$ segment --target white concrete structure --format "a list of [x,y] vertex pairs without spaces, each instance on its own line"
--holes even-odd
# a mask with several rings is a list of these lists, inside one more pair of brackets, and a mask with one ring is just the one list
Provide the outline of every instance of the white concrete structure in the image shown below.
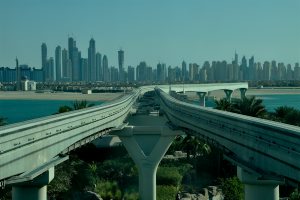
[[[211,109],[207,109],[203,107],[186,103],[175,99],[157,87],[156,91],[161,100],[161,106],[171,122],[177,126],[194,135],[200,137],[222,149],[225,155],[245,170],[250,171],[250,175],[246,176],[244,172],[240,174],[241,179],[246,185],[246,200],[261,199],[267,194],[268,199],[278,200],[278,185],[283,177],[298,181],[300,180],[300,128],[295,126],[280,123],[223,111]],[[252,177],[252,182],[249,184],[249,177]],[[259,180],[263,180],[269,184],[265,184]]]
[[23,80],[21,83],[21,90],[24,91],[35,91],[36,89],[36,82],[34,81],[27,80]]
[[[186,103],[175,99],[168,94],[169,86],[159,86],[156,91],[161,101],[161,105],[169,120],[180,129],[202,138],[208,142],[221,148],[226,156],[241,167],[239,176],[246,185],[246,200],[253,198],[258,199],[265,195],[270,199],[278,200],[278,184],[282,182],[282,178],[287,178],[296,181],[300,181],[300,128],[298,127],[270,121],[212,109]],[[31,187],[25,183],[30,179],[24,179],[25,175],[33,173],[32,180],[50,169],[48,178],[51,182],[51,168],[56,164],[47,164],[58,155],[63,155],[67,152],[91,141],[107,133],[116,128],[122,129],[123,122],[131,111],[134,103],[143,92],[153,90],[155,86],[145,86],[115,101],[98,106],[76,111],[5,126],[0,128],[0,186],[4,183],[17,184],[13,180],[17,179],[18,185],[24,185]],[[130,153],[138,164],[143,177],[150,171],[151,179],[150,183],[144,183],[145,178],[140,178],[141,188],[148,187],[153,191],[149,194],[142,188],[140,193],[150,195],[155,199],[153,185],[155,181],[153,174],[158,163],[171,140],[171,136],[164,141],[161,141],[162,147],[151,146],[143,137],[160,138],[164,137],[164,133],[160,132],[161,136],[150,136],[150,131],[142,135],[140,152],[134,152]],[[236,83],[233,84],[210,84],[205,86],[204,84],[188,85],[183,86],[185,91],[206,92],[217,89],[230,90],[240,89],[243,97],[248,86],[244,83]],[[137,143],[138,137],[133,128],[131,133],[122,137],[126,146]],[[44,186],[40,184],[40,189],[33,191],[37,195],[32,199],[44,199],[46,191]],[[28,192],[15,184],[14,195],[15,199],[19,199],[23,194]],[[182,86],[171,85],[173,91],[182,91]],[[149,161],[152,167],[146,169]],[[35,170],[42,166],[42,170]],[[151,157],[142,157],[143,154]],[[12,177],[20,174],[20,176]]]
[[159,163],[167,151],[173,140],[175,136],[179,134],[179,131],[172,131],[169,127],[165,126],[126,126],[122,132],[117,133],[123,143],[129,154],[136,164],[138,168],[139,174],[139,195],[142,200],[156,200],[156,173]]
[[123,122],[130,112],[132,105],[137,100],[139,93],[139,89],[130,94],[115,101],[81,110],[51,116],[25,122],[8,125],[0,128],[0,180],[31,170],[45,163],[59,154],[69,151],[93,140],[104,134],[107,134],[110,130],[123,124]]

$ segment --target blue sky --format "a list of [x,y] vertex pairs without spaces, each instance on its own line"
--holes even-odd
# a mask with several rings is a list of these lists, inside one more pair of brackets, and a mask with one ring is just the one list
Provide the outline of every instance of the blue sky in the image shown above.
[[198,63],[202,65],[204,61],[221,60],[232,61],[235,49],[241,58],[244,54],[248,60],[253,54],[256,61],[275,60],[279,62],[291,63],[300,62],[300,0],[294,0],[147,0],[53,0],[49,1],[43,0],[0,0],[0,66],[15,66],[14,60],[17,55],[21,63],[37,67],[41,67],[41,43],[46,42],[48,49],[48,56],[54,57],[54,50],[57,45],[67,48],[67,41],[68,35],[72,35],[77,41],[77,45],[82,52],[83,57],[87,57],[88,42],[92,35],[96,42],[96,50],[108,56],[109,66],[117,66],[117,49],[122,48],[125,52],[125,66],[131,65],[136,66],[139,62],[144,60],[151,66],[155,67],[159,61],[174,66],[180,66],[182,61]]

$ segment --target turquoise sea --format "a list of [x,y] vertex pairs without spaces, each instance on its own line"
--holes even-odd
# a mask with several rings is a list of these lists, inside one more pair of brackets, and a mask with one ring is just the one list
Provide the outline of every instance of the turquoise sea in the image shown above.
[[[65,105],[71,106],[73,101],[69,100],[65,101],[61,100],[0,100],[0,116],[6,118],[8,123],[14,123],[23,121],[51,115],[57,112],[59,107]],[[257,95],[257,97],[263,99],[264,104],[268,111],[274,111],[274,109],[280,106],[291,106],[300,109],[300,95]],[[212,101],[208,101],[205,106],[212,107],[215,105]],[[98,105],[104,102],[90,102]]]
[[[263,103],[268,111],[272,112],[273,111],[278,107],[281,106],[288,106],[293,107],[300,110],[300,95],[292,94],[287,94],[281,95],[281,94],[279,95],[254,95],[258,98],[263,100]],[[213,101],[211,100],[209,100],[206,104],[207,107],[214,107],[215,105]]]
[[[66,105],[72,107],[72,103],[75,101],[69,100],[0,100],[0,116],[6,118],[6,120],[9,124],[28,120],[37,118],[51,115],[57,112],[60,106],[62,106]],[[97,102],[88,102],[98,105],[104,102]]]

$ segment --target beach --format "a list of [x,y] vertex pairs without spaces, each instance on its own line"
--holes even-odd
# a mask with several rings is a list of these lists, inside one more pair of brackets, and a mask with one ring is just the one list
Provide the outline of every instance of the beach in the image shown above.
[[122,93],[100,93],[86,94],[70,92],[56,92],[52,93],[48,92],[42,93],[37,93],[33,91],[0,91],[0,100],[77,100],[98,101],[110,101],[119,98],[124,94]]

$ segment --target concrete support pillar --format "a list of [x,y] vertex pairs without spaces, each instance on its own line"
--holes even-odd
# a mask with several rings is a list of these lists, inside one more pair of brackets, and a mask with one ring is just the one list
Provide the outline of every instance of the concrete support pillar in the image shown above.
[[141,126],[128,126],[118,133],[117,133],[119,137],[123,143],[129,154],[137,165],[139,173],[139,191],[140,199],[145,200],[156,200],[156,173],[159,163],[168,149],[176,135],[176,133],[165,126],[161,127]]
[[240,93],[241,99],[246,97],[246,94],[247,88],[240,88]]
[[47,200],[47,184],[48,184],[53,180],[54,176],[54,166],[47,171],[30,181],[26,181],[14,184],[12,187],[12,199],[15,200]]
[[231,102],[231,101],[233,90],[226,90],[225,88],[224,93],[225,91],[227,101]]
[[207,94],[207,92],[197,92],[197,94],[199,97],[200,102],[200,106],[206,107],[205,106],[205,97]]
[[259,200],[279,200],[279,184],[282,184],[282,182],[278,180],[270,180],[262,179],[259,175],[251,173],[239,167],[237,169],[238,176],[241,181],[244,185],[245,196],[245,200],[254,200],[252,199]]

